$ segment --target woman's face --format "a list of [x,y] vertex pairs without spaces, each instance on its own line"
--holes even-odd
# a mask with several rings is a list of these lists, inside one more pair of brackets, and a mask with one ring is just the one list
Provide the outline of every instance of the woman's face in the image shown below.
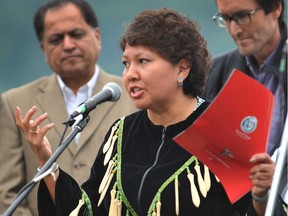
[[124,65],[124,69],[123,73],[124,83],[126,89],[131,98],[134,102],[136,107],[140,109],[148,109],[162,112],[164,110],[169,108],[175,100],[175,98],[180,92],[183,94],[182,89],[178,87],[178,83],[179,69],[178,65],[174,65],[160,56],[159,54],[144,46],[130,46],[127,44],[122,57],[122,61]]

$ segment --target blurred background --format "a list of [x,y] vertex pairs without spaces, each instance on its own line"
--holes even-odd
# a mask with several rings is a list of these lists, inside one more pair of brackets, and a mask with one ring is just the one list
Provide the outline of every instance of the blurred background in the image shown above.
[[[145,9],[155,9],[165,7],[174,9],[188,16],[198,22],[202,34],[207,40],[209,52],[213,55],[229,50],[235,47],[233,40],[228,35],[225,29],[219,29],[213,22],[212,17],[217,11],[216,5],[214,0],[126,0],[88,0],[94,9],[98,18],[102,37],[102,51],[98,62],[100,66],[108,72],[115,74],[121,75],[123,67],[121,61],[121,57],[122,53],[118,45],[118,41],[123,31],[123,25],[133,18],[136,14]],[[1,0],[0,15],[0,93],[12,88],[24,84],[42,76],[51,74],[51,71],[46,64],[33,28],[33,17],[36,10],[45,0]]]

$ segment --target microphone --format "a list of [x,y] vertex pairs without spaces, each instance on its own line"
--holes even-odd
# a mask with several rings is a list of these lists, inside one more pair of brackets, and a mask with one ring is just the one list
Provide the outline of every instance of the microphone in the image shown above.
[[70,115],[70,119],[77,117],[79,115],[83,114],[87,114],[91,111],[96,108],[97,105],[106,101],[110,101],[114,102],[119,100],[122,91],[120,86],[118,84],[111,82],[109,82],[104,86],[102,90],[95,95],[84,102]]

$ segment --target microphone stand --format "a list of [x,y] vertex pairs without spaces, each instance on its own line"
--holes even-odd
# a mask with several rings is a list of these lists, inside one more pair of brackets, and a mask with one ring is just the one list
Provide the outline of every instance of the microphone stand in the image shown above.
[[[6,211],[3,216],[11,216],[12,214],[20,204],[30,192],[36,184],[39,181],[33,181],[35,179],[44,173],[49,170],[52,165],[57,159],[61,154],[68,146],[77,134],[83,130],[86,126],[88,122],[90,119],[89,115],[85,115],[74,127],[74,128],[71,132],[63,142],[56,150],[51,156],[49,159],[33,178],[31,182],[30,182],[23,187],[16,197],[16,199]],[[70,119],[67,123],[68,123],[70,127],[73,123],[71,125],[71,121],[74,121],[74,119]]]

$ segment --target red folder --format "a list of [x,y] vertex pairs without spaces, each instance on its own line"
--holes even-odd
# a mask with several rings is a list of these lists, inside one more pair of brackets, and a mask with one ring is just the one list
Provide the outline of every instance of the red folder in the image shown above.
[[252,155],[266,151],[266,147],[268,139],[274,100],[273,94],[261,84],[238,70],[235,69],[222,89],[206,110],[190,127],[174,138],[177,143],[193,155],[194,155],[212,171],[220,180],[231,203],[235,202],[249,191],[252,187],[252,183],[249,177],[249,172],[253,165],[249,161]]

